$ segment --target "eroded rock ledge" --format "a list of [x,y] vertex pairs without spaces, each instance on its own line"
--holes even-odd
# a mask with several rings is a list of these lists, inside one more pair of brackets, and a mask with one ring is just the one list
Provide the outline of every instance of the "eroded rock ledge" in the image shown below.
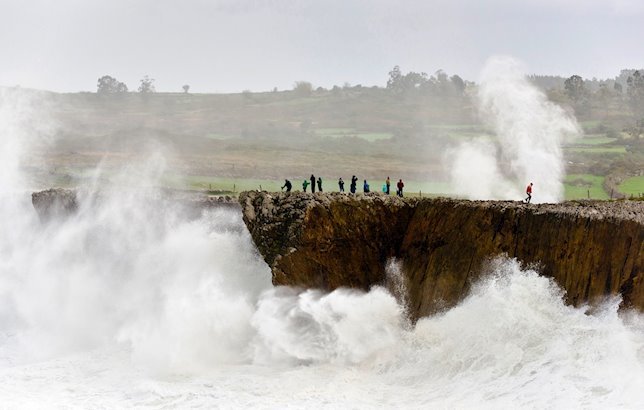
[[[46,221],[52,219],[70,216],[78,211],[79,203],[92,204],[101,202],[104,196],[116,195],[107,191],[95,191],[81,192],[75,189],[54,188],[32,193],[32,203],[41,220]],[[209,196],[199,192],[164,189],[154,189],[147,192],[141,192],[140,195],[146,195],[146,201],[151,201],[160,206],[163,202],[183,204],[187,218],[199,218],[203,209],[220,207],[237,209],[239,205],[235,199],[229,196]]]
[[412,316],[419,317],[453,305],[466,295],[471,285],[481,274],[481,267],[491,257],[502,254],[513,257],[526,264],[537,264],[542,275],[552,277],[565,290],[568,301],[575,305],[595,301],[608,295],[621,294],[625,305],[644,310],[644,251],[644,201],[586,201],[557,204],[528,205],[506,201],[473,201],[446,199],[403,199],[375,193],[364,195],[246,192],[240,195],[244,220],[259,251],[272,270],[274,284],[321,288],[327,290],[343,287],[366,289],[385,281],[385,263],[391,256],[400,259],[407,280]]

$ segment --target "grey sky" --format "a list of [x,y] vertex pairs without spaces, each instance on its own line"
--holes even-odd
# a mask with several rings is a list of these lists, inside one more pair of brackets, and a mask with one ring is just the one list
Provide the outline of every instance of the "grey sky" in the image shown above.
[[193,92],[286,89],[299,79],[326,87],[343,84],[384,85],[389,69],[399,64],[403,71],[423,71],[431,73],[439,69],[474,80],[486,59],[495,54],[512,55],[523,61],[530,73],[614,77],[620,69],[644,66],[644,0],[342,0],[104,0],[0,0],[0,85],[41,88],[59,91],[95,91],[97,77],[108,73],[136,90],[140,78],[147,73],[155,79],[158,91],[180,91],[183,84],[190,84]]

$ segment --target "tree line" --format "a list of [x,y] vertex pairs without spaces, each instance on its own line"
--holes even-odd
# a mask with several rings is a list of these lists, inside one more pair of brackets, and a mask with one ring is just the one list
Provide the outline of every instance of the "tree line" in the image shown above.
[[[113,94],[126,93],[129,91],[126,84],[109,75],[104,75],[97,80],[97,94]],[[137,90],[138,92],[143,94],[156,92],[155,84],[155,79],[151,78],[146,74],[140,81],[140,84]],[[184,93],[189,93],[190,85],[183,85],[182,88]]]
[[[619,100],[627,102],[639,114],[644,115],[644,69],[640,70],[624,69],[613,79],[585,79],[578,75],[573,75],[568,78],[557,76],[532,75],[528,77],[533,83],[547,92],[552,99],[559,100],[567,98],[576,111],[582,112],[587,109],[592,99],[604,102],[611,100]],[[403,72],[399,66],[395,66],[388,74],[385,90],[392,95],[402,97],[423,97],[459,98],[464,96],[468,88],[475,87],[475,83],[463,80],[459,75],[449,75],[442,70],[438,70],[431,76],[424,72]],[[114,94],[130,92],[126,84],[109,75],[104,75],[97,80],[97,94]],[[316,92],[329,91],[321,87],[316,88],[308,81],[296,81],[292,90],[297,96],[306,97]],[[144,94],[156,92],[155,81],[146,74],[140,81],[137,91]],[[334,86],[330,91],[335,93],[345,90],[364,88],[360,85],[352,86],[346,82],[342,87]],[[190,86],[186,84],[182,86],[183,93],[189,93]],[[243,94],[253,94],[249,90]]]
[[[469,83],[457,75],[450,76],[442,70],[438,70],[431,76],[424,72],[418,73],[412,71],[405,74],[401,70],[399,66],[395,66],[389,73],[385,89],[394,95],[405,96],[413,95],[434,94],[446,96],[462,96]],[[362,84],[353,86],[346,82],[342,87],[335,85],[329,90],[319,87],[315,89],[309,81],[296,81],[293,86],[293,91],[299,96],[306,97],[316,92],[328,91],[337,92],[350,89],[362,89]],[[130,91],[126,84],[109,75],[104,75],[97,80],[97,94],[111,94],[126,93]],[[140,84],[137,90],[140,93],[156,93],[155,80],[147,75],[140,80]],[[190,86],[186,84],[182,86],[183,93],[189,93]],[[245,90],[243,94],[252,94],[250,90]],[[277,88],[273,88],[273,92],[278,92]],[[375,86],[371,88],[381,88]]]

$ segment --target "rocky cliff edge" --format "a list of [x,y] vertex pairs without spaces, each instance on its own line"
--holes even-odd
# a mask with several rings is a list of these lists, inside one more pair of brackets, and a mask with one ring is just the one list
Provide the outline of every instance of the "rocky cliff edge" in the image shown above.
[[416,318],[452,306],[462,299],[482,273],[482,267],[492,256],[505,255],[537,268],[542,275],[553,278],[566,292],[567,301],[575,305],[594,302],[609,295],[622,295],[624,305],[644,310],[644,201],[577,201],[558,204],[527,205],[520,202],[401,198],[374,193],[365,195],[247,192],[240,194],[244,220],[259,251],[272,270],[274,284],[319,288],[327,290],[343,287],[366,289],[385,282],[385,267],[388,260],[395,258],[401,263],[406,282],[411,315]]

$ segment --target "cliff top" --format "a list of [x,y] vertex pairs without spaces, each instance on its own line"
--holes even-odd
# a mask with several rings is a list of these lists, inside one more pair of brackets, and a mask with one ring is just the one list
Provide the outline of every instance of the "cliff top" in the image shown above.
[[253,208],[244,206],[248,199],[252,202],[261,197],[269,200],[264,203],[264,207],[270,208],[276,205],[301,211],[319,205],[326,207],[332,202],[351,203],[375,203],[387,205],[394,207],[416,207],[419,203],[428,202],[442,202],[453,203],[453,207],[479,207],[495,209],[501,211],[509,209],[514,209],[535,214],[561,214],[592,219],[601,219],[608,218],[622,220],[630,220],[644,225],[644,201],[618,200],[613,201],[585,200],[566,201],[561,203],[529,204],[518,201],[490,201],[443,198],[400,198],[396,196],[389,196],[375,192],[366,194],[360,193],[355,195],[336,192],[329,193],[277,192],[255,191],[248,191],[240,193],[239,200],[245,212],[256,212]]

